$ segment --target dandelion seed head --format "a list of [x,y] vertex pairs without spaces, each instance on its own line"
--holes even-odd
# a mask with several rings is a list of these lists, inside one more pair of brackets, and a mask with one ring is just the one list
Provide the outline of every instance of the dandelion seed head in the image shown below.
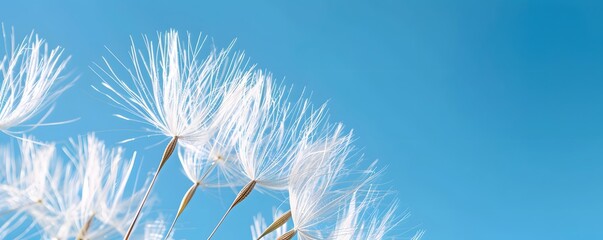
[[[351,145],[352,137],[351,133],[345,134],[341,124],[329,125],[320,128],[319,132],[307,134],[303,146],[292,165],[289,183],[289,199],[294,227],[297,232],[299,239],[327,239],[338,227],[339,217],[349,204],[347,211],[356,212],[358,207],[354,201],[355,194],[361,189],[365,188],[375,177],[377,173],[371,170],[357,170],[346,165],[352,156],[353,146]],[[356,221],[353,217],[343,218],[340,229],[348,225],[355,225]],[[337,234],[346,236],[341,232]]]
[[52,167],[52,174],[46,174],[46,186],[47,190],[42,200],[42,205],[27,209],[28,213],[43,231],[42,235],[49,239],[64,239],[82,236],[88,239],[110,236],[117,236],[124,233],[129,219],[133,216],[136,204],[141,198],[143,191],[134,189],[129,193],[127,185],[133,167],[135,155],[130,159],[124,157],[124,150],[120,148],[109,148],[93,134],[70,140],[71,146],[62,148],[69,161],[65,164],[58,160]]
[[243,126],[238,129],[237,155],[239,159],[240,171],[249,181],[256,181],[258,185],[268,189],[283,190],[287,188],[290,167],[295,155],[298,151],[305,132],[315,128],[314,124],[318,123],[322,116],[322,109],[313,110],[307,99],[301,98],[292,103],[288,101],[288,94],[286,88],[274,85],[272,75],[259,71],[254,74],[254,86],[249,90],[251,98],[245,108],[249,109],[240,120],[239,124]]
[[[225,49],[213,48],[207,53],[201,51],[205,41],[200,35],[194,39],[189,33],[182,39],[176,30],[170,30],[164,33],[158,33],[156,44],[145,35],[144,40],[145,49],[140,49],[135,45],[133,39],[130,54],[130,63],[123,62],[116,57],[117,64],[113,64],[108,60],[104,58],[104,68],[99,65],[93,70],[103,79],[102,87],[106,90],[101,90],[110,100],[124,110],[128,114],[117,114],[121,119],[143,123],[151,127],[153,134],[157,133],[170,137],[178,137],[180,143],[186,146],[193,147],[205,144],[212,136],[216,130],[213,119],[220,111],[229,112],[223,103],[223,94],[225,83],[240,84],[248,74],[242,53],[231,54],[232,45]],[[118,69],[113,65],[119,65],[124,69]],[[230,104],[228,107],[233,108],[238,107]]]
[[2,208],[13,209],[28,203],[36,203],[43,200],[48,190],[47,179],[53,163],[55,156],[56,149],[54,144],[48,143],[41,145],[36,143],[35,139],[25,136],[20,140],[18,154],[14,154],[12,148],[6,146],[0,147],[1,167],[3,173],[0,177],[0,186],[1,192],[5,195],[4,202],[0,207]]
[[129,158],[124,157],[124,149],[120,147],[114,148],[109,148],[93,134],[88,134],[85,139],[81,138],[76,141],[71,139],[74,151],[64,150],[73,163],[82,165],[77,167],[78,175],[82,182],[81,195],[78,212],[80,216],[74,224],[81,229],[88,219],[92,218],[100,223],[95,224],[89,231],[87,236],[94,239],[94,236],[105,236],[115,232],[123,234],[130,218],[133,216],[137,201],[142,197],[142,190],[136,190],[129,194],[127,192],[127,184],[132,172],[136,152]]

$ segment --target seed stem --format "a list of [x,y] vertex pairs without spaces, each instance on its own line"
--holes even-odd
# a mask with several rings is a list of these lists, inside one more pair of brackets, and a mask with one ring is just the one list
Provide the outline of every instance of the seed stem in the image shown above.
[[163,154],[162,158],[150,183],[144,196],[142,201],[139,206],[135,216],[130,225],[124,237],[124,240],[129,240],[132,233],[135,225],[139,217],[143,207],[146,202],[152,188],[162,168],[166,162],[172,154],[177,144],[178,136],[174,136],[168,144]]
[[194,183],[193,184],[186,193],[182,200],[178,211],[164,239],[167,240],[169,237],[179,217],[182,213],[192,198],[196,190],[200,184],[200,183],[204,181],[205,179],[217,165],[218,164],[214,161],[211,165],[206,171],[199,181]]
[[219,222],[213,230],[207,240],[210,240],[218,229],[225,219],[226,217],[233,208],[241,202],[251,193],[254,188],[256,184],[256,180],[252,180],[242,188],[235,199],[231,205],[224,214]]
[[167,240],[169,237],[179,217],[182,213],[194,195],[196,190],[200,184],[199,182],[196,182],[189,188],[183,197],[179,208],[177,214],[174,219],[164,239]]

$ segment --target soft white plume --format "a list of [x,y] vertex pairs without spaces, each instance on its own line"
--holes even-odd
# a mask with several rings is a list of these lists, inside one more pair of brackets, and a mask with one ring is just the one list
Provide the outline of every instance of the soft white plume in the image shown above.
[[47,182],[52,167],[56,157],[55,153],[56,151],[54,144],[48,143],[42,145],[36,144],[34,139],[30,137],[23,137],[19,144],[19,155],[13,154],[12,148],[5,146],[0,147],[0,160],[2,164],[1,168],[3,173],[0,176],[0,193],[4,195],[3,204],[0,204],[0,209],[14,209],[27,204],[40,202],[45,198],[45,194],[48,194],[49,188]]
[[187,148],[179,148],[178,155],[185,174],[192,183],[207,187],[218,187],[233,186],[232,179],[241,179],[235,171],[234,167],[237,160],[234,154],[226,152],[215,152],[211,155],[207,155],[207,153],[195,149]]
[[314,111],[307,100],[301,99],[292,103],[288,102],[286,88],[274,85],[271,75],[258,71],[254,76],[255,84],[250,91],[252,98],[246,108],[250,110],[240,117],[240,125],[245,126],[239,128],[237,149],[240,171],[247,181],[254,181],[260,186],[268,189],[281,190],[287,189],[290,168],[295,156],[299,150],[300,144],[304,136],[304,131],[315,129],[315,125],[323,116],[323,108]]
[[[201,53],[205,40],[200,34],[196,39],[187,34],[185,38],[180,38],[178,32],[173,29],[164,33],[158,33],[157,44],[145,36],[144,41],[146,49],[142,50],[137,48],[133,39],[130,54],[130,63],[122,62],[115,56],[117,64],[124,68],[117,68],[107,59],[103,57],[104,67],[98,65],[94,70],[99,77],[103,78],[102,86],[106,89],[101,91],[111,100],[129,114],[125,116],[120,114],[115,115],[123,119],[142,123],[150,126],[151,135],[162,135],[170,137],[178,137],[180,143],[186,146],[193,147],[205,144],[213,135],[216,130],[212,121],[223,101],[224,83],[243,81],[246,73],[243,54],[230,54],[232,45],[225,49],[219,50],[212,47],[208,53]],[[235,104],[228,107],[237,107]]]
[[94,239],[109,236],[119,236],[123,234],[134,212],[137,203],[141,197],[142,191],[133,189],[130,193],[127,186],[133,168],[135,153],[131,159],[124,158],[122,148],[109,148],[91,133],[86,137],[71,141],[71,146],[63,149],[70,161],[67,165],[59,162],[52,168],[47,181],[49,192],[42,201],[44,208],[32,208],[27,211],[40,227],[45,238],[63,239],[81,237],[88,239]]
[[241,129],[246,127],[245,120],[245,115],[248,111],[249,104],[258,93],[254,91],[250,82],[252,79],[251,72],[247,72],[237,77],[237,81],[224,82],[220,104],[211,119],[211,125],[214,130],[206,142],[180,149],[178,154],[186,175],[193,183],[198,183],[204,186],[211,187],[220,187],[238,185],[242,184],[242,176],[236,171],[236,167],[239,162],[236,152],[237,144],[239,141]]
[[289,193],[291,212],[294,225],[293,228],[299,239],[325,239],[329,236],[333,235],[337,228],[338,218],[354,198],[356,192],[366,187],[371,180],[377,175],[372,166],[365,170],[356,170],[354,164],[348,164],[353,147],[351,145],[351,134],[344,134],[342,124],[327,126],[316,134],[308,134],[298,155],[292,166],[291,175],[289,182]]
[[[16,126],[21,126],[39,113],[46,110],[57,97],[67,88],[69,84],[61,86],[60,82],[63,77],[63,72],[69,59],[63,57],[63,49],[59,47],[50,49],[43,39],[32,33],[19,42],[15,40],[14,33],[11,32],[8,38],[3,25],[2,30],[3,47],[0,51],[0,72],[1,76],[0,91],[0,131],[12,135],[22,132],[13,130]],[[30,129],[43,125],[43,121],[51,111],[51,108],[37,123],[29,124]]]
[[[50,181],[52,180],[51,171],[58,167],[62,167],[56,162],[55,149],[54,144],[48,143],[40,145],[33,138],[25,136],[21,138],[19,143],[18,154],[13,153],[13,148],[9,146],[0,146],[0,181],[0,198],[3,202],[0,206],[0,238],[5,238],[11,233],[19,229],[21,237],[25,236],[31,230],[34,225],[31,221],[27,221],[27,213],[39,210],[45,208],[48,199],[53,193]],[[17,236],[11,235],[14,239]],[[60,174],[61,170],[57,172]]]
[[[407,235],[406,237],[400,235],[399,227],[399,223],[407,218],[410,214],[397,215],[398,204],[397,200],[389,200],[387,192],[377,190],[371,187],[369,188],[360,190],[354,193],[348,204],[339,216],[335,230],[330,235],[329,239],[338,240],[358,240],[373,239],[377,240],[386,239],[409,239]],[[420,239],[423,231],[418,231],[410,239],[416,240]]]
[[129,194],[127,186],[133,169],[136,152],[129,158],[124,158],[124,149],[120,147],[114,148],[109,148],[92,134],[88,134],[85,141],[81,137],[78,141],[72,140],[74,151],[66,150],[68,157],[75,163],[80,165],[77,168],[80,179],[82,179],[81,200],[79,203],[78,215],[80,216],[75,223],[80,230],[88,220],[97,221],[100,223],[95,223],[85,235],[91,238],[105,236],[115,232],[123,235],[130,220],[133,216],[136,205],[142,195],[142,190],[133,190]]

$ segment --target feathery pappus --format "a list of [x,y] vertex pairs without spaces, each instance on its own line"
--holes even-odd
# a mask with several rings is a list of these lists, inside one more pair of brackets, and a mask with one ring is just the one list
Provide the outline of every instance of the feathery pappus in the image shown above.
[[[45,40],[32,32],[23,39],[17,42],[13,30],[8,36],[2,23],[2,47],[0,51],[0,73],[1,77],[0,88],[0,130],[6,134],[13,136],[43,125],[51,125],[60,123],[43,123],[52,110],[52,103],[72,84],[65,81],[66,76],[64,72],[70,57],[65,57],[61,47],[50,48]],[[34,123],[23,125],[44,111],[43,116]],[[16,130],[15,127],[26,127],[21,130]]]

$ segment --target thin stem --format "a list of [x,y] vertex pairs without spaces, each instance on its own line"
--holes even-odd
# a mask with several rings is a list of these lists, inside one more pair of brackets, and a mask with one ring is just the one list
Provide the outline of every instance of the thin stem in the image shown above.
[[164,239],[167,240],[169,237],[179,217],[182,213],[192,198],[197,188],[217,165],[218,164],[214,161],[211,165],[200,179],[200,180],[192,185],[189,189],[185,195],[182,200],[178,211]]
[[173,220],[173,221],[164,238],[164,240],[170,239],[169,238],[169,237],[176,223],[178,218],[179,218],[179,215],[177,215]]
[[124,237],[124,240],[129,240],[132,233],[135,225],[139,217],[143,207],[146,202],[152,188],[162,168],[166,162],[172,154],[177,144],[178,136],[175,136],[167,145],[161,160],[159,164],[147,190],[143,198],[143,199],[138,208],[136,214],[129,227]]
[[164,239],[167,240],[169,237],[179,217],[182,213],[194,195],[196,190],[200,184],[199,182],[196,182],[188,189],[185,195],[184,195],[177,213]]
[[208,238],[208,240],[210,240],[213,236],[219,227],[225,219],[226,217],[232,209],[234,207],[230,206],[232,207],[229,207],[217,225],[213,230]]
[[226,217],[233,208],[241,202],[251,193],[254,188],[256,184],[256,180],[251,180],[248,184],[244,186],[235,199],[231,205],[224,214],[219,222],[213,230],[207,240],[210,240],[218,229],[225,219]]
[[178,211],[164,239],[167,240],[169,237],[177,221],[184,210],[193,196],[197,188],[217,165],[218,164],[214,161],[204,174],[200,179],[200,180],[192,185],[186,193],[182,200]]
[[218,164],[214,161],[210,167],[204,174],[200,180],[200,182],[203,182],[205,179]]

